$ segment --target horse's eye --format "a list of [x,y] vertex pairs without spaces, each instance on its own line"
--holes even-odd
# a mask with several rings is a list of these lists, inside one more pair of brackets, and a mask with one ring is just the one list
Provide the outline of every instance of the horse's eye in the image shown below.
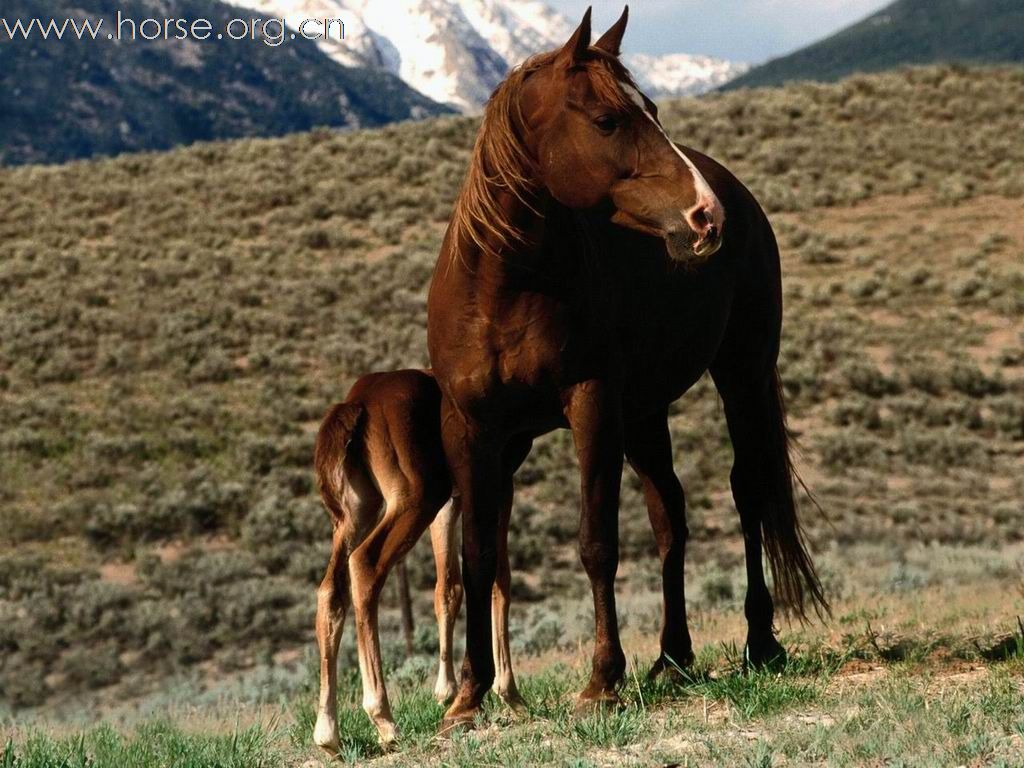
[[594,124],[602,133],[609,134],[613,133],[619,127],[619,120],[613,115],[604,114],[594,120]]

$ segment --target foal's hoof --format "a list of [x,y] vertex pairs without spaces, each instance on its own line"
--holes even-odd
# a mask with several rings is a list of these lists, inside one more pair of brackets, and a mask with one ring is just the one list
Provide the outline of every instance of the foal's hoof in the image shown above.
[[588,717],[593,715],[611,712],[621,707],[622,703],[617,693],[613,691],[602,691],[594,693],[583,692],[578,698],[573,713],[577,717]]
[[648,673],[648,679],[652,681],[662,679],[677,685],[689,682],[688,670],[692,667],[695,657],[691,650],[676,656],[670,656],[664,653],[660,655]]
[[447,704],[454,700],[457,693],[457,688],[454,682],[448,681],[440,681],[435,685],[434,692],[434,699],[441,705]]
[[748,640],[744,655],[744,668],[748,670],[757,670],[778,671],[783,669],[787,662],[787,654],[785,649],[773,635],[765,639],[757,642]]
[[397,729],[394,723],[384,723],[376,724],[378,735],[378,742],[383,752],[390,752],[397,749],[398,741],[398,736]]
[[317,747],[332,757],[337,756],[340,751],[340,742],[338,736],[336,723],[326,716],[321,714],[317,719],[314,730],[313,739]]

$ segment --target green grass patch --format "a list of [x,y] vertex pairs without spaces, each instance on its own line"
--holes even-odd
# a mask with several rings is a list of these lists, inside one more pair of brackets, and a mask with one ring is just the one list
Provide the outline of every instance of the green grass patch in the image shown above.
[[580,684],[579,676],[571,671],[567,666],[559,664],[539,674],[528,676],[519,681],[519,688],[526,702],[529,716],[534,719],[561,721],[570,716],[572,709],[572,695],[576,686]]
[[582,749],[624,747],[639,741],[649,730],[649,717],[644,711],[631,707],[614,710],[600,710],[589,716],[570,719],[559,726],[558,732],[571,743]]
[[703,696],[710,700],[725,701],[743,718],[748,719],[766,716],[790,708],[811,703],[820,696],[824,686],[820,680],[791,676],[781,673],[756,672],[748,674],[731,674],[721,678],[696,681],[686,689],[691,696]]
[[56,740],[40,733],[32,733],[20,747],[8,740],[0,759],[1,768],[270,768],[284,764],[284,758],[275,746],[272,730],[254,726],[223,735],[187,734],[169,722],[157,722],[141,726],[129,735],[121,734],[109,725],[104,725],[88,732]]

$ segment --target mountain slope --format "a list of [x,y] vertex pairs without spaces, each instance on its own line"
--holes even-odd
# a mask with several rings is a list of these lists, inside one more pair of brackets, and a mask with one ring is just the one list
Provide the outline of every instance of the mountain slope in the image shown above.
[[[343,68],[321,53],[314,44],[300,39],[274,48],[260,40],[110,41],[104,33],[99,40],[51,39],[5,40],[0,47],[0,164],[53,162],[132,151],[164,149],[197,141],[240,137],[281,135],[320,126],[345,127],[373,126],[447,111],[385,72]],[[107,30],[113,27],[117,11],[136,19],[173,17],[210,20],[215,30],[239,15],[238,10],[211,0],[57,0],[4,0],[3,15],[6,19],[104,18]]]
[[[367,131],[320,131],[267,140],[243,140],[57,167],[0,169],[0,718],[9,734],[5,710],[60,697],[82,711],[87,686],[110,703],[138,693],[141,677],[184,669],[212,675],[221,661],[232,670],[298,646],[311,648],[312,612],[332,533],[310,478],[315,425],[363,372],[427,365],[425,317],[428,286],[479,123],[459,116]],[[728,94],[664,104],[659,112],[668,134],[719,158],[745,181],[769,210],[784,252],[787,321],[780,363],[793,421],[803,435],[801,462],[827,514],[804,517],[819,548],[862,560],[875,544],[895,553],[891,561],[868,558],[868,565],[917,600],[921,562],[937,560],[935,544],[978,545],[942,563],[952,581],[973,567],[1005,582],[1012,572],[989,557],[1004,542],[1019,556],[1024,521],[1024,190],[1023,167],[1024,70],[924,68],[827,86]],[[517,506],[511,529],[515,596],[523,653],[565,625],[555,604],[527,607],[519,597],[587,594],[576,551],[579,477],[571,437],[563,431],[540,440],[517,479]],[[673,452],[690,500],[689,523],[700,575],[694,597],[711,594],[742,615],[740,531],[728,488],[732,455],[718,397],[707,377],[671,412]],[[647,586],[659,567],[639,485],[628,472],[623,481],[620,538],[624,579]],[[406,559],[419,606],[429,612],[434,571],[426,540]],[[652,626],[661,597],[631,608],[633,626]],[[856,581],[834,562],[824,569],[837,596]],[[361,734],[373,730],[349,697]],[[586,611],[564,613],[590,631]],[[1019,598],[1000,602],[1021,615]],[[344,658],[356,664],[350,638]]]
[[[228,0],[238,6],[249,7],[276,18],[282,18],[295,30],[305,19],[337,18],[345,21],[345,39],[325,39],[318,43],[327,55],[344,65],[376,68],[391,72],[428,97],[466,112],[478,111],[509,70],[532,55],[564,44],[575,28],[571,21],[540,0],[390,0],[386,4],[377,0]],[[689,95],[715,88],[745,71],[747,66],[706,57],[673,54],[666,56],[627,55],[625,59],[642,88],[653,98]]]
[[959,61],[1002,62],[1024,61],[1024,4],[1019,0],[899,0],[864,20],[816,44],[756,68],[729,83],[726,88],[769,86],[796,80],[834,81],[853,73],[878,71],[901,65]]

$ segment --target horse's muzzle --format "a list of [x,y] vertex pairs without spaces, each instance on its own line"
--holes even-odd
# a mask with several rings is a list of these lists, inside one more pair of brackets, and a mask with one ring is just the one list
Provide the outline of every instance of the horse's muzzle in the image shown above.
[[693,252],[695,256],[701,259],[706,259],[716,254],[721,248],[724,242],[724,238],[721,230],[715,226],[711,226],[706,232],[702,234],[693,247]]
[[698,201],[697,205],[685,213],[685,219],[694,236],[693,252],[696,257],[703,259],[711,257],[721,248],[725,219],[725,213],[720,203],[716,197],[712,196]]
[[721,249],[724,240],[721,230],[717,227],[711,226],[699,234],[687,226],[669,229],[664,236],[665,243],[669,256],[675,261],[689,263],[704,261],[716,254]]

